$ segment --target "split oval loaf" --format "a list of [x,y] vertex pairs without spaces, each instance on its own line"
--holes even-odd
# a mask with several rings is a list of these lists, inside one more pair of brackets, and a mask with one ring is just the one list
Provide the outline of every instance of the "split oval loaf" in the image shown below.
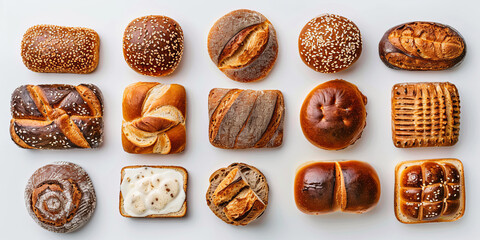
[[272,24],[261,14],[255,11],[245,9],[241,9],[228,13],[215,22],[208,35],[208,51],[212,61],[226,76],[236,81],[243,82],[250,82],[262,79],[269,73],[275,63],[278,52],[278,44],[275,30]]
[[80,74],[89,73],[95,70],[99,61],[99,46],[100,42],[98,34],[94,30],[81,27],[68,27],[52,25],[35,25],[27,30],[23,37],[21,44],[21,54],[23,62],[27,68],[34,72],[57,73],[78,73]]
[[19,146],[23,148],[36,149],[59,149],[82,148],[95,148],[100,146],[103,141],[103,99],[101,91],[95,85],[89,84],[81,84],[77,86],[61,84],[53,84],[51,85],[23,85],[19,87],[12,93],[11,102],[11,108],[12,118],[10,122],[10,132],[12,140]]
[[314,145],[320,148],[331,150],[337,150],[345,148],[355,143],[360,137],[366,125],[366,118],[367,114],[365,106],[367,102],[367,98],[363,95],[355,85],[344,80],[337,79],[320,84],[309,93],[305,99],[301,108],[300,119],[302,130],[306,138]]
[[449,26],[433,22],[424,22],[419,21],[402,24],[394,27],[388,30],[384,35],[379,44],[379,54],[381,59],[388,67],[396,69],[413,70],[444,70],[455,66],[461,63],[466,53],[466,45],[463,38],[458,31]]
[[416,223],[439,222],[448,222],[455,221],[463,216],[465,209],[465,189],[463,165],[459,159],[430,159],[428,160],[404,161],[397,165],[395,171],[395,192],[394,201],[395,215],[400,222],[408,224]]
[[283,140],[283,126],[285,107],[282,93],[277,90],[264,90],[262,91],[250,90],[213,88],[209,93],[208,102],[210,120],[209,125],[209,139],[212,145],[216,147],[227,149],[261,148],[268,147],[277,147],[281,145]]
[[58,162],[46,165],[36,170],[30,178],[25,189],[25,203],[30,216],[42,227],[52,232],[65,233],[72,232],[84,226],[90,219],[96,207],[96,194],[92,183],[87,173],[79,166],[75,164],[67,162]]
[[215,215],[228,224],[239,225],[246,225],[261,216],[265,210],[268,204],[268,197],[269,189],[267,181],[264,175],[256,167],[241,163],[234,163],[226,168],[222,168],[214,172],[210,177],[210,184],[206,194],[206,198],[207,204]]
[[298,209],[307,214],[316,215],[330,213],[339,210],[343,212],[358,213],[363,213],[373,208],[379,200],[381,191],[379,178],[374,168],[366,162],[356,161],[340,161],[338,162],[313,162],[307,163],[299,167],[296,173],[294,184],[294,191],[295,201]]
[[138,82],[127,86],[123,94],[122,107],[123,111],[122,134],[122,144],[125,151],[129,153],[137,153],[141,154],[152,153],[169,154],[183,152],[186,142],[186,92],[183,86],[176,84],[163,84],[152,82]]

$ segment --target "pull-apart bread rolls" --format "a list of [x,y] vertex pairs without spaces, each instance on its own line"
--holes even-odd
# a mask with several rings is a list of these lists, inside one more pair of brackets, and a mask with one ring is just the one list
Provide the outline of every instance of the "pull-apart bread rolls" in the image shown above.
[[99,58],[99,36],[94,30],[80,27],[66,27],[51,25],[37,25],[28,29],[23,37],[21,45],[21,53],[24,64],[29,69],[35,72],[58,73],[89,73],[95,70],[98,64]]
[[227,149],[261,148],[268,147],[277,147],[281,145],[283,140],[284,103],[282,93],[277,90],[270,90],[258,91],[252,90],[230,89],[215,88],[211,90],[208,99],[209,114],[210,118],[209,127],[209,138],[212,145],[216,147]]
[[300,121],[303,132],[306,138],[314,145],[320,148],[331,150],[337,150],[345,148],[354,143],[360,138],[366,123],[366,118],[367,114],[365,106],[367,102],[367,98],[361,93],[355,85],[343,80],[332,80],[319,85],[308,94],[302,106],[300,114]]
[[225,222],[234,225],[246,225],[261,216],[265,210],[268,204],[268,195],[269,189],[266,178],[259,170],[252,166],[241,163],[234,163],[226,168],[222,168],[214,172],[210,177],[210,185],[207,191],[206,196],[207,204],[215,215]]
[[184,150],[186,142],[186,130],[185,126],[186,116],[186,93],[183,86],[176,84],[163,84],[152,82],[137,82],[126,87],[123,95],[123,99],[122,103],[123,107],[122,142],[124,150],[129,153],[156,153],[165,154],[178,153]]
[[173,218],[185,216],[187,208],[187,202],[186,197],[188,174],[186,170],[182,167],[174,166],[127,166],[122,169],[121,174],[121,185],[119,210],[121,215],[125,217],[165,218]]
[[123,39],[123,49],[124,57],[127,63],[132,69],[141,74],[155,77],[168,75],[176,69],[182,58],[184,46],[184,37],[183,32],[179,24],[174,20],[165,16],[155,16],[153,15],[136,18],[126,27]]
[[219,69],[228,77],[236,81],[243,82],[250,82],[262,79],[270,72],[276,60],[278,52],[278,44],[275,30],[270,22],[261,14],[251,10],[241,9],[229,13],[218,20],[211,29],[208,36],[208,51],[212,60]]
[[87,84],[82,84],[77,86],[58,84],[52,85],[24,85],[19,87],[12,93],[11,104],[12,119],[10,123],[10,132],[12,140],[19,146],[23,148],[38,149],[58,149],[81,148],[95,148],[101,145],[103,141],[103,101],[101,92],[95,85]]
[[432,82],[430,83],[403,83],[394,85],[392,92],[392,135],[394,146],[401,148],[442,146],[453,146],[458,140],[460,128],[460,103],[459,94],[455,85],[447,82]]
[[463,59],[466,53],[466,45],[463,38],[456,30],[449,26],[433,22],[411,22],[396,26],[388,30],[384,35],[379,44],[379,54],[381,59],[388,67],[396,69],[413,70],[442,70],[450,68],[459,64]]
[[330,213],[339,210],[343,212],[358,213],[363,213],[373,208],[379,200],[381,191],[379,178],[374,168],[366,162],[356,161],[350,161],[330,162],[313,162],[307,163],[299,167],[296,173],[294,185],[294,192],[297,208],[301,211],[307,214],[316,215]]
[[91,217],[96,207],[96,194],[92,183],[87,173],[79,166],[75,164],[66,162],[57,162],[42,167],[35,171],[28,181],[25,191],[25,203],[30,216],[42,227],[50,231],[61,233],[73,232],[86,224]]
[[395,192],[394,201],[395,215],[400,222],[409,224],[414,223],[439,222],[448,222],[455,221],[463,216],[465,209],[465,192],[464,173],[463,166],[460,160],[456,159],[432,159],[428,160],[406,161],[397,164],[395,171]]

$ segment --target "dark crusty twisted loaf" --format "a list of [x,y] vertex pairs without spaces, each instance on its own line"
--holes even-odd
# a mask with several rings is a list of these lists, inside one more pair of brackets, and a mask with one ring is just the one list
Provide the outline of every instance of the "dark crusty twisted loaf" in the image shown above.
[[103,101],[101,92],[95,85],[87,84],[83,84],[76,86],[60,84],[52,85],[24,85],[19,87],[13,92],[11,100],[11,106],[12,118],[10,126],[11,139],[19,146],[24,148],[47,149],[88,148],[93,148],[97,147],[102,143],[103,129]]
[[233,149],[252,148],[277,147],[282,144],[283,136],[284,103],[282,93],[277,90],[266,90],[262,91],[233,89],[227,89],[215,88],[210,91],[208,103],[210,120],[209,125],[209,138],[212,145],[220,148]]

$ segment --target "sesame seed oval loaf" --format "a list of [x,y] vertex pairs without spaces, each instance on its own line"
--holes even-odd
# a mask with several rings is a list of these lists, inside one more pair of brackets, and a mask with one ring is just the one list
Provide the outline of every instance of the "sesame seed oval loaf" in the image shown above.
[[210,185],[207,191],[206,196],[207,204],[215,215],[228,224],[239,225],[246,225],[261,216],[265,210],[268,204],[268,197],[269,189],[267,181],[264,175],[255,167],[242,163],[234,163],[226,168],[222,168],[214,172],[210,177]]
[[95,70],[99,61],[99,46],[100,42],[98,34],[94,30],[80,27],[67,27],[51,25],[37,25],[28,29],[23,37],[21,45],[21,55],[24,63],[27,68],[35,72],[58,73],[78,73],[80,74],[89,73]]
[[101,92],[95,85],[87,84],[83,84],[76,86],[60,84],[54,84],[52,85],[24,85],[19,87],[13,92],[11,100],[11,107],[12,119],[10,123],[10,132],[12,140],[19,146],[23,148],[44,149],[92,148],[100,146],[103,141],[103,100]]

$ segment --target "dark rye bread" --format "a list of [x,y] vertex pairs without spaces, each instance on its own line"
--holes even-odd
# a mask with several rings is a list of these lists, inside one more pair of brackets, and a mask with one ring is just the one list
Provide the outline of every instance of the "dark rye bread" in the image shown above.
[[283,125],[285,108],[284,107],[283,94],[277,90],[266,90],[262,91],[234,89],[227,89],[215,88],[210,91],[208,104],[210,121],[209,124],[209,137],[211,144],[219,148],[232,149],[275,147],[281,146],[283,139]]
[[46,149],[89,148],[94,148],[100,146],[103,140],[103,100],[101,92],[95,85],[87,84],[83,84],[76,86],[60,84],[55,84],[51,85],[24,85],[19,87],[12,93],[11,104],[12,119],[10,125],[10,131],[12,140],[18,145],[23,148]]
[[[210,185],[207,191],[206,196],[207,204],[215,215],[225,222],[234,225],[246,225],[262,215],[268,204],[268,197],[269,189],[267,180],[263,174],[255,167],[242,163],[234,163],[226,168],[217,169],[210,177]],[[240,219],[236,221],[234,220],[230,220],[226,215],[224,211],[224,207],[235,198],[235,197],[229,201],[223,203],[218,206],[214,204],[213,195],[215,191],[224,178],[235,168],[238,168],[243,177],[248,184],[249,185],[242,189],[250,188],[263,203],[263,207],[252,207],[252,209]]]

